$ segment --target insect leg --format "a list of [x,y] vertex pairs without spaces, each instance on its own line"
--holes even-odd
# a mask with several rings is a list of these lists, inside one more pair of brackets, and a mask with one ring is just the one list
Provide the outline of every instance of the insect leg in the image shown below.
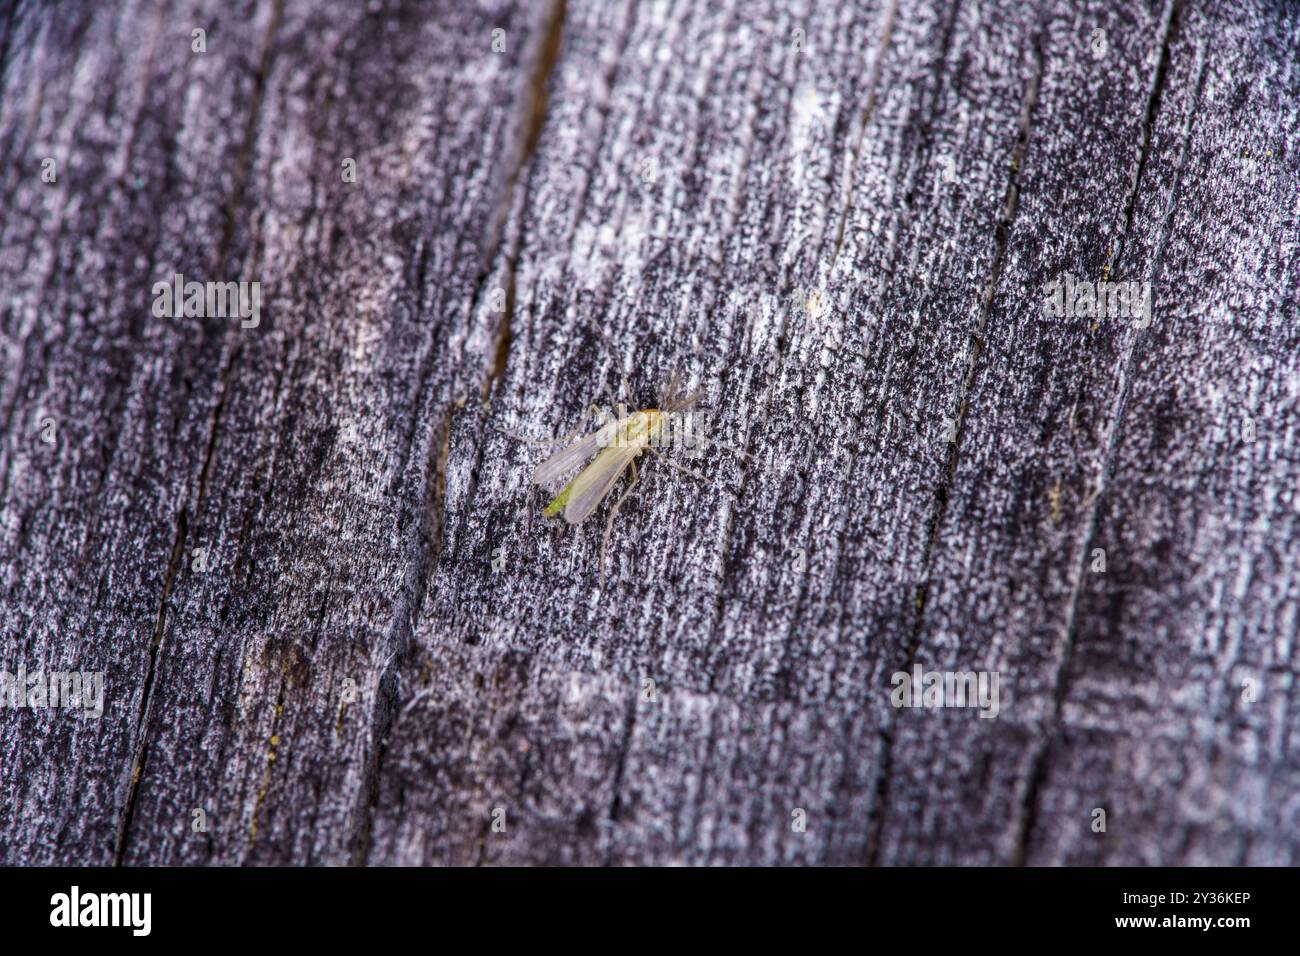
[[601,580],[603,585],[605,563],[607,548],[612,529],[613,522],[618,511],[639,480],[639,474],[636,464],[635,457],[631,462],[632,478],[627,487],[611,509],[606,524],[602,540],[600,563]]
[[753,456],[747,452],[729,445],[718,442],[693,433],[686,432],[682,432],[680,437],[698,440],[704,444],[724,449],[732,452],[747,460],[752,460]]
[[651,451],[666,464],[675,469],[707,483],[718,484],[700,473],[678,464],[651,446]]

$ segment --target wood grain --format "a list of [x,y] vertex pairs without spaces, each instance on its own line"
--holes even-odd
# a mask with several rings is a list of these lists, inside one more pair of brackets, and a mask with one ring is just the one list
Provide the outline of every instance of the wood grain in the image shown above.
[[[1300,855],[1295,640],[1300,599],[1300,361],[1297,246],[1300,20],[1287,2],[1159,2],[543,0],[115,3],[7,6],[0,14],[0,602],[1,668],[103,670],[107,691],[101,720],[48,709],[0,710],[0,862],[28,864],[1294,864]],[[718,444],[697,458],[644,456],[599,568],[606,509],[575,528],[546,520],[530,474],[550,451],[528,443],[572,432],[590,403],[648,405],[676,370],[707,391],[693,423]],[[1044,286],[1064,275],[1151,284],[1152,322],[1044,316]],[[262,319],[154,317],[151,287],[179,272],[198,281],[259,281]],[[997,673],[998,712],[894,707],[893,675],[914,669]]]

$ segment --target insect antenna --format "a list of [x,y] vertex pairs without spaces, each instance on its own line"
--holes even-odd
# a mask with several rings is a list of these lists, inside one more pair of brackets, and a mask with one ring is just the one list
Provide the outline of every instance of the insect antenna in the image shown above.
[[605,575],[606,554],[614,520],[621,507],[639,481],[639,474],[635,460],[631,460],[631,467],[632,478],[628,485],[612,507],[608,516],[602,538],[600,557],[600,573],[602,585],[604,583]]
[[688,394],[674,396],[673,400],[664,402],[664,411],[669,412],[679,412],[693,405],[705,397],[707,390],[702,387]]
[[611,420],[609,413],[594,404],[590,404],[579,419],[578,427],[572,432],[554,439],[536,439],[499,427],[494,427],[497,432],[516,441],[535,447],[551,446],[571,442],[583,432],[587,418],[592,416],[606,424]]
[[[592,327],[604,342],[609,354],[617,368],[627,402],[636,409],[640,407],[633,396],[628,377],[627,369],[621,355],[607,332],[600,325],[593,325]],[[618,404],[611,402],[612,407]]]

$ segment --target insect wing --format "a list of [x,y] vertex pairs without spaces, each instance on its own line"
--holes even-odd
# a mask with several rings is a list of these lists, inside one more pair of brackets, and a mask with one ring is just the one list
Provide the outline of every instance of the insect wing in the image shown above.
[[614,484],[634,458],[638,449],[634,443],[604,447],[596,458],[574,481],[564,512],[564,519],[570,524],[577,524],[586,519],[606,496]]
[[575,441],[538,466],[533,475],[533,484],[540,486],[551,485],[560,481],[566,475],[582,464],[601,448],[613,444],[619,428],[628,420],[617,421],[609,417],[603,426],[595,431]]
[[600,447],[601,429],[576,440],[566,447],[557,452],[536,468],[533,477],[533,483],[540,486],[550,485],[557,482],[592,456]]

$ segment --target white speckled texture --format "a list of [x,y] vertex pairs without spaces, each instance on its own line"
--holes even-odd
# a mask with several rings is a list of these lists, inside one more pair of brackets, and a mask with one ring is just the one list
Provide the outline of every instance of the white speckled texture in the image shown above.
[[[113,3],[8,6],[0,20],[0,667],[106,670],[104,719],[0,709],[0,863],[866,863],[1295,864],[1300,856],[1300,713],[1294,701],[1300,552],[1299,12],[1286,2],[1038,0],[606,0],[331,2]],[[708,435],[754,456],[715,449],[685,464],[711,479],[700,483],[650,456],[615,525],[605,587],[596,568],[605,511],[577,528],[545,520],[529,476],[549,451],[517,440],[568,433],[589,404],[619,399],[623,367],[643,405],[677,368],[704,387]],[[152,317],[150,286],[173,275],[262,282],[263,323]],[[1153,323],[1043,317],[1043,287],[1064,275],[1152,283]],[[891,707],[891,674],[913,667],[999,673],[999,715]],[[191,52],[190,28],[207,24],[208,53]],[[58,159],[58,183],[40,182],[43,156]]]

